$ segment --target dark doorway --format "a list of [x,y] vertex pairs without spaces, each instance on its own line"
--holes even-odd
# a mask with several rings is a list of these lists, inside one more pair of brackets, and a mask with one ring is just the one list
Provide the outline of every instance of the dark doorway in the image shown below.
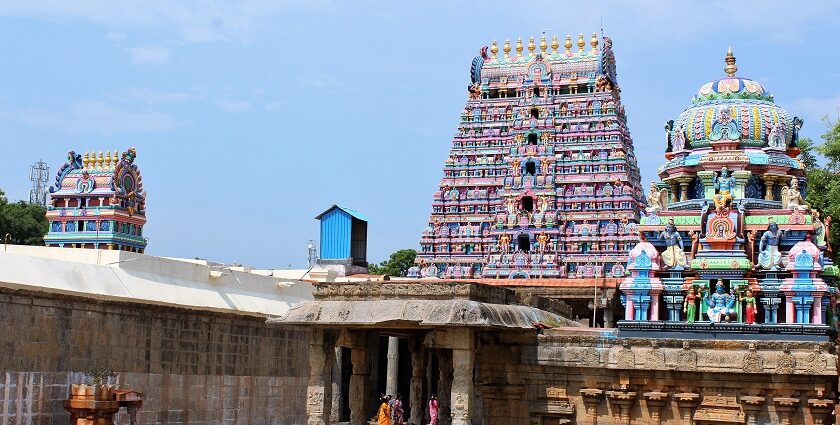
[[539,111],[537,108],[533,108],[530,110],[530,114],[531,118],[539,118]]
[[536,145],[538,140],[538,137],[536,133],[530,133],[528,136],[528,144],[532,145]]
[[528,175],[532,175],[532,176],[536,175],[536,163],[533,161],[529,161],[525,163],[525,173]]
[[522,209],[529,212],[533,212],[533,198],[529,196],[526,196],[522,198],[521,203]]
[[534,90],[534,96],[536,97],[540,97],[541,93],[541,91],[539,87],[535,87]]
[[521,234],[517,236],[517,241],[518,249],[525,252],[529,252],[530,250],[530,239],[528,235],[526,234]]

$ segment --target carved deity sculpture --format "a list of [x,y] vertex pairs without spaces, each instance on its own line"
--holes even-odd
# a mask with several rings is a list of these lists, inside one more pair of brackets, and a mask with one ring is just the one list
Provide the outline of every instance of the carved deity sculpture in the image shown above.
[[773,124],[773,126],[768,135],[768,147],[772,148],[783,149],[786,147],[784,129],[779,123]]
[[479,83],[475,83],[475,84],[468,86],[469,98],[469,99],[474,100],[480,99],[481,97],[481,88]]
[[722,213],[726,209],[733,198],[731,192],[736,187],[736,179],[729,175],[729,170],[725,166],[721,169],[720,174],[715,180],[715,189],[719,192],[714,195],[713,199],[718,213]]
[[513,197],[508,197],[508,198],[506,202],[508,214],[515,214],[517,209],[516,208],[516,199]]
[[660,211],[667,210],[667,200],[668,196],[667,189],[659,189],[654,181],[651,181],[650,190],[648,197],[648,206],[645,211],[649,214],[656,214]]
[[710,322],[717,323],[723,319],[728,322],[731,320],[731,316],[735,314],[735,310],[733,308],[735,301],[733,296],[724,292],[724,284],[719,280],[716,285],[716,291],[705,299],[707,306],[707,312]]
[[779,230],[778,226],[775,222],[771,221],[768,226],[768,230],[764,232],[760,240],[758,263],[760,267],[769,270],[777,270],[781,265],[781,254],[778,248],[784,233]]
[[807,209],[807,205],[802,197],[798,187],[798,179],[794,177],[791,180],[791,184],[782,188],[781,192],[783,208],[793,210],[803,210]]
[[661,257],[668,268],[682,270],[687,264],[686,257],[683,248],[683,242],[681,237],[674,224],[673,220],[669,220],[664,231],[660,233],[660,238],[664,239],[666,243],[666,249],[661,255]]
[[538,248],[540,252],[545,252],[546,250],[547,245],[550,240],[550,237],[544,233],[541,233],[537,236]]
[[697,301],[699,298],[696,287],[692,286],[689,290],[684,300],[683,312],[686,314],[686,323],[694,323],[696,319]]
[[507,254],[509,252],[510,246],[511,238],[507,233],[503,234],[499,237],[499,249],[503,254]]
[[742,300],[744,304],[745,310],[745,323],[750,324],[756,324],[756,300],[751,289],[746,289],[746,296]]
[[814,229],[814,241],[817,246],[821,248],[826,247],[826,243],[827,239],[826,234],[826,227],[820,218],[821,214],[819,210],[814,209],[812,213]]
[[682,125],[681,125],[675,129],[672,138],[672,146],[673,152],[682,152],[685,148],[685,133],[684,129]]

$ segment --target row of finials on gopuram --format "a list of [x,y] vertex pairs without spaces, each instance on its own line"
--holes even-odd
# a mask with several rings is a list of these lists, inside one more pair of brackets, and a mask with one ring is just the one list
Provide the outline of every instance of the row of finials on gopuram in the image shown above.
[[55,183],[50,189],[50,200],[47,206],[46,217],[49,223],[49,230],[44,239],[46,246],[119,250],[143,253],[148,242],[143,235],[143,227],[146,222],[145,211],[145,194],[139,169],[135,163],[136,149],[130,148],[121,154],[117,152],[93,152],[78,154],[73,151],[68,152],[67,162],[60,167],[55,179]]
[[827,234],[831,218],[823,217],[804,202],[805,177],[796,142],[803,120],[790,116],[757,81],[735,76],[737,69],[731,49],[725,57],[725,77],[703,84],[687,109],[666,125],[666,162],[658,171],[661,182],[653,182],[646,200],[641,190],[639,173],[616,80],[615,62],[610,39],[592,36],[588,48],[582,34],[577,39],[577,51],[568,35],[561,51],[557,39],[528,42],[526,52],[520,39],[512,55],[509,41],[505,41],[501,55],[496,42],[472,61],[468,100],[446,164],[439,191],[435,192],[429,225],[422,233],[418,265],[409,272],[413,276],[508,278],[564,277],[625,277],[621,287],[627,320],[695,320],[824,324],[833,305],[831,300],[837,269],[830,260]]
[[831,217],[824,217],[805,203],[805,173],[797,143],[802,121],[774,104],[773,97],[756,81],[736,76],[736,60],[730,48],[725,58],[725,76],[701,86],[691,105],[677,119],[666,124],[666,163],[657,170],[661,181],[651,183],[646,209],[637,227],[640,240],[630,252],[627,261],[628,275],[620,285],[626,320],[640,321],[733,322],[745,323],[827,325],[835,320],[835,286],[838,270],[832,263],[828,241]]
[[532,37],[524,47],[520,38],[512,51],[510,41],[484,48],[472,62],[467,102],[444,169],[444,176],[434,197],[429,225],[422,233],[418,267],[411,269],[411,276],[510,278],[623,276],[626,271],[626,254],[638,240],[634,230],[645,202],[638,168],[617,83],[615,61],[610,38],[593,35],[587,43],[582,33],[574,44],[569,35],[561,46],[556,36],[549,42],[543,34],[538,45]]

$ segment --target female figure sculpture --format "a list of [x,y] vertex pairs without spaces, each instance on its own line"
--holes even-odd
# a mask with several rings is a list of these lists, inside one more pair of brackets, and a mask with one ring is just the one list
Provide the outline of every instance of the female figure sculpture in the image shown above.
[[689,291],[685,298],[684,303],[683,310],[686,315],[686,323],[694,323],[696,319],[696,312],[698,295],[697,294],[697,290],[695,286],[692,286]]
[[744,304],[745,308],[745,322],[748,324],[756,324],[756,300],[753,295],[752,290],[748,289],[746,291],[746,295],[743,299]]
[[735,312],[732,308],[735,302],[733,296],[724,292],[724,284],[719,280],[716,285],[716,291],[711,296],[704,298],[708,308],[707,310],[707,314],[711,323],[720,323],[722,316],[729,323],[731,319],[731,315],[735,313]]

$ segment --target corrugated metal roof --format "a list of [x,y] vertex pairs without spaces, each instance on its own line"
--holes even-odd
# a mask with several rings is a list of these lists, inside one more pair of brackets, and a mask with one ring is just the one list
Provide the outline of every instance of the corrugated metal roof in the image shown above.
[[345,212],[355,218],[366,222],[370,221],[363,215],[357,211],[346,207],[340,206],[334,203],[332,206],[320,214],[315,217],[315,219],[320,220],[322,216],[333,210],[337,208]]

